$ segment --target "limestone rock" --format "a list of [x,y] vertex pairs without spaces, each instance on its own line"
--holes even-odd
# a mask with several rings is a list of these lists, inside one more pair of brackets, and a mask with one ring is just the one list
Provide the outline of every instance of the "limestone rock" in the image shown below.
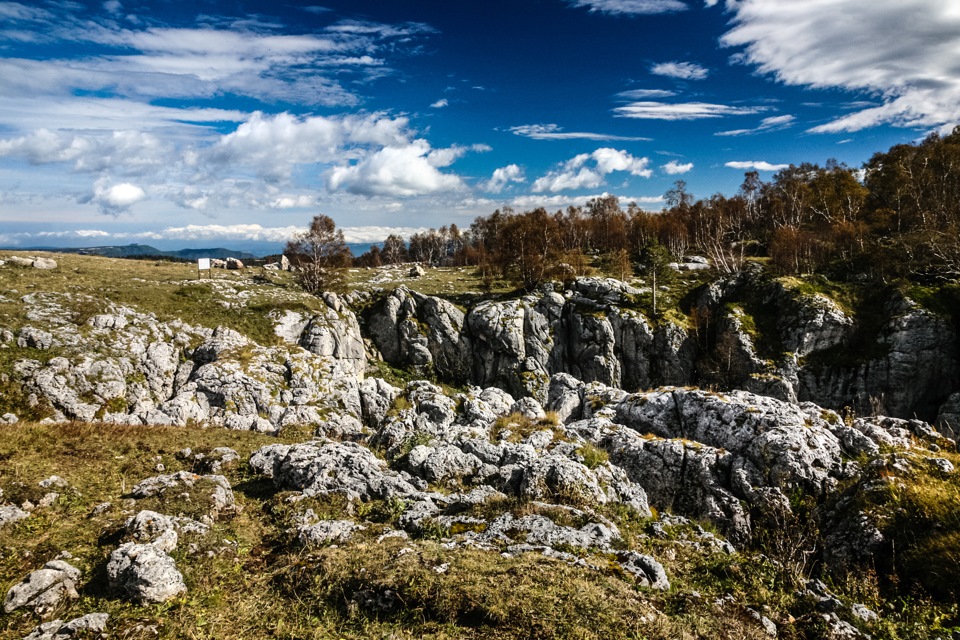
[[334,493],[344,493],[349,499],[371,500],[411,494],[417,491],[411,484],[388,469],[385,462],[375,457],[370,450],[356,443],[346,442],[342,443],[309,443],[290,446],[283,457],[276,456],[277,450],[266,453],[264,457],[274,456],[273,481],[280,487],[302,491],[307,495]]
[[186,592],[186,587],[173,559],[164,551],[151,544],[126,543],[111,553],[106,569],[109,582],[112,588],[119,589],[129,598],[137,603],[163,603]]
[[80,570],[61,560],[55,560],[45,564],[43,568],[32,572],[19,583],[10,588],[5,597],[3,607],[5,613],[10,613],[21,608],[29,608],[41,616],[54,609],[67,599],[75,599],[79,597],[76,587],[81,575]]
[[32,266],[37,269],[49,270],[57,268],[58,264],[56,260],[50,258],[38,257],[32,261]]
[[2,505],[0,508],[0,530],[5,526],[29,517],[29,513],[14,505]]
[[303,546],[318,546],[333,543],[340,543],[349,540],[354,532],[366,528],[353,522],[345,520],[323,520],[315,524],[298,527],[297,533],[298,539]]
[[22,640],[68,640],[72,638],[102,638],[110,615],[106,613],[92,613],[69,621],[65,623],[58,619],[40,625]]

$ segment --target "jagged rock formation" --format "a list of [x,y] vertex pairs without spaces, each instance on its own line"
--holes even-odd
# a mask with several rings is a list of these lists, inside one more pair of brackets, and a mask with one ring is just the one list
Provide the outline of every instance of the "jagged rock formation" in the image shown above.
[[641,291],[613,279],[578,278],[562,294],[547,288],[516,300],[480,302],[465,313],[445,301],[400,288],[385,295],[365,316],[365,327],[385,361],[399,367],[413,367],[451,383],[497,386],[516,396],[531,396],[546,403],[550,376],[566,372],[581,380],[630,390],[668,385],[710,384],[730,389],[741,388],[792,402],[809,401],[838,410],[849,405],[859,413],[877,412],[898,417],[920,416],[933,422],[939,408],[960,386],[960,344],[951,321],[895,293],[879,308],[852,314],[822,293],[802,293],[756,274],[746,273],[705,286],[689,304],[693,317],[688,325],[662,319],[655,323],[636,308]]

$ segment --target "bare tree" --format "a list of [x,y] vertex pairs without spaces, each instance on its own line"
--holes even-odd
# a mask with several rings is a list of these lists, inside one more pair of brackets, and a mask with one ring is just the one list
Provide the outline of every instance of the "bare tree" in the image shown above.
[[297,269],[298,280],[305,290],[311,293],[341,290],[344,284],[343,268],[349,264],[352,258],[351,253],[345,242],[343,232],[337,229],[333,219],[324,215],[317,215],[312,220],[308,229],[295,235],[286,245],[285,253]]

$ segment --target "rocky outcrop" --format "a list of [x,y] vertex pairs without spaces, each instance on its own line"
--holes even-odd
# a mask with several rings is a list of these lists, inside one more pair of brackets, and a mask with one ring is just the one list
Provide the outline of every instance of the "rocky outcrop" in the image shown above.
[[81,328],[72,322],[63,305],[69,301],[65,295],[33,294],[22,298],[34,323],[20,329],[21,346],[36,349],[57,349],[63,354],[45,361],[24,359],[17,362],[12,373],[22,384],[24,394],[36,405],[48,406],[50,419],[174,425],[203,424],[273,433],[289,424],[313,424],[321,428],[333,413],[354,418],[354,424],[339,423],[339,432],[359,431],[361,411],[358,384],[366,368],[366,352],[355,315],[334,294],[325,295],[325,311],[310,318],[291,312],[276,317],[278,335],[288,338],[288,346],[262,347],[230,328],[205,329],[178,322],[159,323],[154,316],[119,307],[89,318]]
[[385,361],[396,366],[411,367],[425,372],[433,370],[441,377],[456,384],[462,384],[469,379],[471,346],[463,332],[464,313],[452,304],[439,298],[426,296],[401,286],[387,295],[376,304],[368,315],[366,323],[368,333]]
[[468,381],[483,387],[497,386],[516,396],[531,396],[545,403],[551,374],[567,372],[582,380],[632,388],[689,381],[693,373],[694,343],[684,328],[668,322],[655,328],[642,314],[628,307],[635,304],[642,292],[614,279],[582,278],[574,281],[571,289],[561,294],[549,289],[515,300],[503,301],[487,300],[477,304],[465,315],[443,299],[425,296],[401,287],[383,297],[366,316],[366,329],[386,361],[396,366],[411,366],[457,385]]
[[799,397],[825,406],[837,408],[849,405],[862,412],[905,417],[920,416],[932,421],[936,418],[939,408],[960,385],[960,362],[958,358],[958,340],[950,321],[906,298],[899,298],[889,302],[882,311],[885,321],[875,336],[860,336],[862,354],[845,355],[842,350],[819,352],[833,354],[834,359],[816,358],[798,371]]

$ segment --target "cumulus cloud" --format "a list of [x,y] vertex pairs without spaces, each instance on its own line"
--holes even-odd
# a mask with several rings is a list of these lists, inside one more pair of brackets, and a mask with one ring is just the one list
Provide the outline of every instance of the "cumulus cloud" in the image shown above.
[[678,175],[687,173],[693,169],[694,165],[693,163],[680,164],[677,160],[671,160],[671,161],[661,166],[662,170],[669,175]]
[[601,148],[589,154],[581,154],[563,163],[555,170],[536,180],[532,187],[533,193],[552,192],[585,188],[595,188],[604,184],[606,176],[614,172],[627,172],[632,175],[648,178],[652,175],[648,158],[636,158],[625,151],[608,148]]
[[557,124],[535,124],[511,127],[510,131],[517,135],[538,140],[560,140],[583,139],[598,141],[649,141],[650,138],[583,132],[566,132]]
[[407,197],[462,190],[466,187],[459,176],[443,173],[437,169],[452,162],[449,150],[433,151],[425,140],[416,140],[406,145],[385,147],[354,164],[334,167],[327,173],[327,186],[332,191],[342,190],[354,194],[367,196]]
[[129,183],[107,184],[106,181],[100,180],[94,186],[93,195],[88,200],[99,205],[100,209],[105,213],[112,214],[118,214],[127,210],[135,204],[145,199],[146,195],[145,191],[139,186]]
[[956,53],[960,47],[960,13],[955,2],[947,0],[875,0],[867,4],[857,0],[817,0],[805,2],[783,2],[779,0],[740,0],[727,4],[733,13],[733,28],[721,38],[724,45],[743,48],[736,58],[790,85],[863,91],[882,97],[883,104],[840,117],[810,130],[819,133],[854,131],[887,123],[907,127],[935,127],[960,121],[960,76],[957,72]]
[[642,101],[615,108],[614,112],[620,117],[677,121],[684,120],[692,120],[754,114],[764,111],[767,107],[749,106],[733,106],[698,102],[684,103],[667,103],[651,101]]
[[449,101],[445,98],[442,98],[431,104],[429,107],[437,109],[446,107],[449,105]]
[[651,67],[651,74],[686,80],[701,80],[706,78],[709,74],[709,70],[697,64],[689,62],[675,62],[669,62],[656,64]]
[[199,152],[195,160],[196,164],[211,168],[240,165],[252,167],[264,180],[277,181],[289,178],[296,165],[339,161],[343,156],[356,157],[364,147],[381,147],[406,144],[409,138],[408,119],[404,117],[389,118],[381,114],[371,114],[366,116],[300,117],[287,113],[282,113],[271,116],[256,112],[234,131],[221,137],[214,145]]
[[680,0],[567,0],[573,7],[586,7],[592,12],[598,12],[613,15],[644,15],[683,11],[688,8],[686,4]]
[[783,115],[781,116],[775,116],[763,119],[758,127],[750,129],[742,129],[723,131],[715,133],[716,136],[736,136],[749,135],[758,133],[779,131],[790,127],[795,124],[796,117],[792,115]]
[[510,183],[524,183],[526,179],[522,168],[515,164],[511,164],[504,167],[499,168],[494,171],[490,180],[482,182],[478,185],[482,190],[493,193],[500,193]]
[[774,164],[764,161],[733,161],[725,163],[725,166],[736,169],[745,170],[770,171],[778,171],[790,167],[786,164]]

